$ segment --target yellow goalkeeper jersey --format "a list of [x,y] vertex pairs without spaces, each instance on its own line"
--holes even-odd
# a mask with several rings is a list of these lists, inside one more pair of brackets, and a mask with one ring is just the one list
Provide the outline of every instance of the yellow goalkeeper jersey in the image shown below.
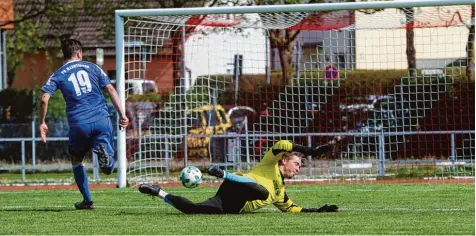
[[256,200],[247,202],[240,212],[242,213],[254,211],[270,204],[273,204],[283,212],[301,212],[302,207],[295,206],[293,202],[288,197],[285,191],[284,179],[281,175],[278,167],[278,163],[284,153],[291,151],[293,146],[291,142],[286,140],[282,140],[274,144],[272,148],[267,151],[260,163],[249,172],[245,174],[237,173],[237,174],[249,177],[254,179],[269,191],[269,197],[265,200]]

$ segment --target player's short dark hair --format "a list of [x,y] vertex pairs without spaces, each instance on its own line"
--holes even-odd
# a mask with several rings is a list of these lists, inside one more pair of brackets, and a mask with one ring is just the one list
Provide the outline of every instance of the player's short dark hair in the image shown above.
[[62,50],[64,59],[66,60],[71,59],[74,53],[78,51],[82,51],[82,45],[80,41],[79,40],[71,39],[64,39],[66,40],[62,40],[61,45]]

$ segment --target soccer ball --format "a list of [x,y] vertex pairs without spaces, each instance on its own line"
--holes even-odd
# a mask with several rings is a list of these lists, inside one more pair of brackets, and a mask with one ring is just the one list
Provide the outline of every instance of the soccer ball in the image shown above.
[[180,174],[180,181],[183,185],[184,186],[188,188],[194,188],[200,185],[202,176],[202,174],[200,170],[194,166],[188,166],[183,169]]

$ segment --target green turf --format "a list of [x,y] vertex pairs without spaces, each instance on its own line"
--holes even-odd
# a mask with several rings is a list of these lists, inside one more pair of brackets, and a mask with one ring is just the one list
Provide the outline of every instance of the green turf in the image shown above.
[[[260,210],[256,213],[239,215],[184,215],[157,198],[153,199],[141,194],[135,189],[92,190],[97,209],[93,211],[77,211],[73,209],[72,203],[79,198],[79,193],[75,191],[58,190],[40,191],[0,192],[0,234],[75,234],[79,235],[92,234],[269,234],[277,235],[304,234],[360,234],[368,235],[372,234],[399,235],[405,234],[456,235],[475,235],[475,190],[473,184],[380,184],[358,185],[344,184],[340,185],[296,185],[288,186],[288,195],[297,205],[318,207],[325,203],[338,204],[342,210],[337,213],[311,213],[289,214],[282,213],[272,206]],[[194,201],[204,200],[215,193],[216,187],[200,187],[192,190],[181,188],[169,188],[168,191],[187,197]]]
[[[61,171],[55,172],[51,171],[47,172],[38,171],[33,173],[32,172],[28,172],[25,177],[26,177],[25,183],[35,183],[39,182],[44,183],[60,183],[62,182],[75,184],[72,170],[68,170],[66,171]],[[16,183],[24,183],[22,179],[22,174],[19,172],[5,172],[0,174],[0,184],[5,183],[3,184]],[[111,177],[99,171],[99,180],[106,180],[111,179]],[[94,180],[92,171],[88,171],[88,176],[90,180]],[[115,175],[112,177],[116,177]]]

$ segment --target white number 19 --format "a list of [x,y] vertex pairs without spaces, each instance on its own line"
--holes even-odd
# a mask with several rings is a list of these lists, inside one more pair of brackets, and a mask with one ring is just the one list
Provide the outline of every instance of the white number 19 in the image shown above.
[[82,70],[81,70],[76,73],[76,75],[73,73],[68,79],[68,81],[71,81],[75,90],[77,96],[79,96],[83,93],[87,94],[88,93],[92,91],[92,88],[90,80],[88,75],[86,71]]

